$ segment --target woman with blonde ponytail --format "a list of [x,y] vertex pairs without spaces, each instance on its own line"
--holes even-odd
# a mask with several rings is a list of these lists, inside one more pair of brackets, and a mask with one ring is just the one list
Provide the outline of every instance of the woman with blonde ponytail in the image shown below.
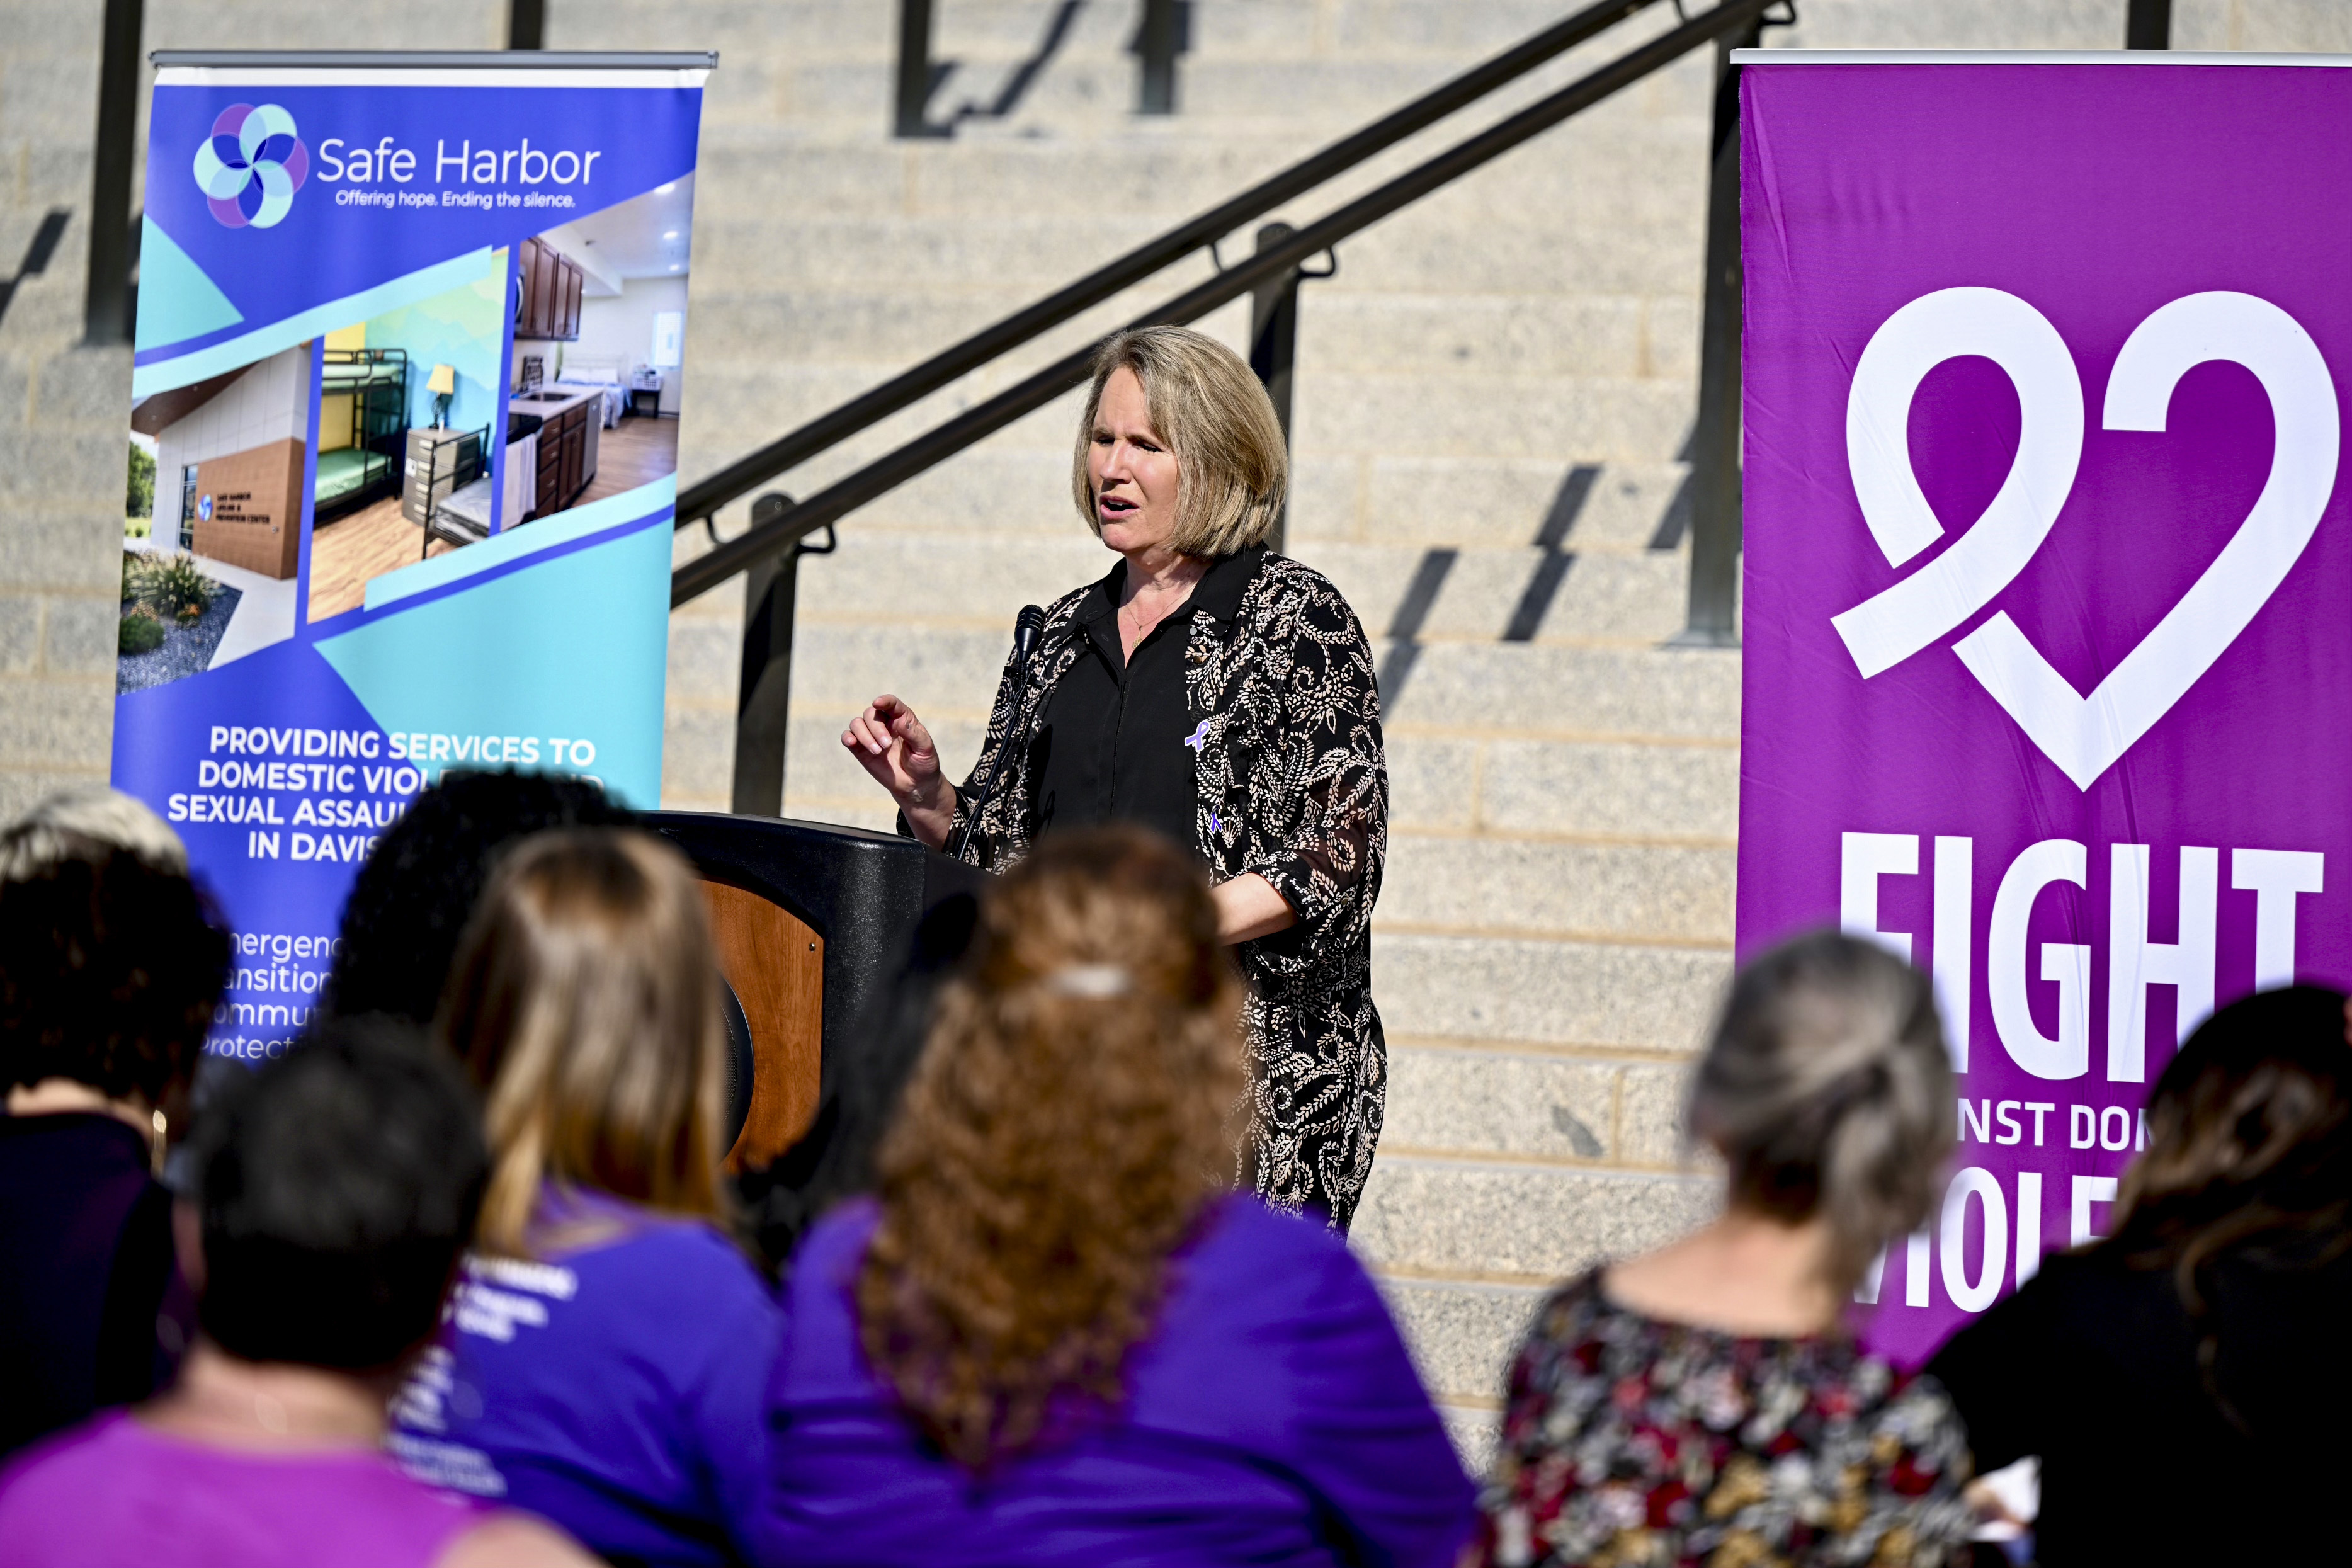
[[1960,1491],[1969,1478],[1966,1436],[1941,1390],[1863,1352],[1843,1329],[1844,1308],[1869,1263],[1891,1237],[1921,1225],[1954,1137],[1952,1079],[1927,978],[1881,949],[1825,931],[1765,952],[1738,974],[1693,1083],[1687,1129],[1723,1161],[1727,1183],[1723,1215],[1696,1234],[1657,1251],[1586,1273],[1547,1300],[1513,1363],[1494,1474],[1483,1496],[1483,1562],[1506,1565],[1739,1563],[1932,1565],[1963,1561],[1973,1516]]
[[599,828],[546,832],[514,847],[493,876],[457,953],[436,1029],[483,1089],[493,1165],[473,1251],[464,1261],[440,1337],[394,1405],[394,1452],[420,1480],[506,1501],[553,1521],[608,1561],[688,1564],[739,1561],[738,1526],[761,1486],[761,1394],[781,1327],[771,1288],[732,1242],[719,1164],[725,1070],[721,992],[699,889],[681,856],[643,833]]

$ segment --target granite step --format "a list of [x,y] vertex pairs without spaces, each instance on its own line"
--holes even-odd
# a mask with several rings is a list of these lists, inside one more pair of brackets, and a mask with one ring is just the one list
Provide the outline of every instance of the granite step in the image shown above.
[[1458,932],[1519,938],[1633,941],[1675,944],[1729,943],[1732,934],[1732,850],[1691,847],[1392,833],[1379,917],[1387,929],[1424,933]]
[[[1685,1058],[1575,1047],[1543,1048],[1466,1040],[1405,1037],[1389,1034],[1390,1086],[1381,1154],[1466,1160],[1492,1157],[1531,1163],[1685,1173],[1697,1157],[1683,1144],[1680,1114],[1690,1067]],[[1376,973],[1376,994],[1384,977]]]
[[1391,1279],[1425,1279],[1441,1283],[1549,1284],[1603,1261],[1652,1248],[1705,1222],[1719,1206],[1719,1183],[1708,1174],[1659,1175],[1390,1153],[1379,1159],[1350,1231],[1350,1246]]
[[1373,944],[1376,999],[1387,1029],[1401,1035],[1634,1052],[1677,1058],[1697,1049],[1732,965],[1728,947],[1426,932],[1390,929],[1376,919]]

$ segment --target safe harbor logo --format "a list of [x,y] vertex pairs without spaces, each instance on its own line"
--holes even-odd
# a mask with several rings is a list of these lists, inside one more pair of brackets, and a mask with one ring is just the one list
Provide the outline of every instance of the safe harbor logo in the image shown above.
[[309,171],[309,158],[291,115],[281,106],[236,104],[224,110],[215,121],[210,136],[197,149],[193,173],[215,219],[226,226],[269,228],[284,219]]

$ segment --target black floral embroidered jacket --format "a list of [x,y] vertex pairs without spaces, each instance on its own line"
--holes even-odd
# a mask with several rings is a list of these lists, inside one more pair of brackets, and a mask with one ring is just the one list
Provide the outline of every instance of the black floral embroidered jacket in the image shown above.
[[[1188,710],[1206,723],[1196,762],[1195,844],[1217,882],[1252,872],[1264,876],[1298,915],[1293,928],[1241,945],[1236,952],[1253,993],[1247,1018],[1253,1054],[1255,1190],[1281,1206],[1319,1205],[1344,1230],[1362,1193],[1381,1127],[1386,1080],[1385,1039],[1370,994],[1370,921],[1385,856],[1388,792],[1374,666],[1367,637],[1344,597],[1324,576],[1297,561],[1252,549],[1258,558],[1233,617],[1188,605],[1185,656]],[[1030,742],[1055,686],[1083,654],[1082,587],[1051,605],[1024,689],[1009,659],[973,778],[985,778],[1010,739],[1002,777],[982,812],[965,858],[1000,871],[1026,854],[1033,815]],[[967,819],[962,791],[950,840]]]

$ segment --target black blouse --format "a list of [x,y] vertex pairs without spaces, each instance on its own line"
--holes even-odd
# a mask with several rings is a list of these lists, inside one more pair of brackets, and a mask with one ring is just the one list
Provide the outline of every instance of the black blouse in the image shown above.
[[[2037,1455],[2042,1467],[2035,1559],[2046,1568],[2094,1563],[2183,1564],[2337,1562],[2344,1549],[2340,1510],[2326,1501],[2352,1469],[2352,1256],[2292,1268],[2242,1257],[2217,1265],[2205,1278],[2210,1312],[2201,1325],[2188,1313],[2170,1269],[2133,1267],[2112,1243],[2045,1259],[2039,1275],[1952,1338],[1926,1370],[1947,1388],[1964,1421],[1979,1473]],[[2199,1366],[2206,1330],[2212,1333],[2213,1381],[2229,1407],[2216,1399]]]
[[1028,773],[1034,779],[1027,834],[1033,840],[1054,827],[1087,826],[1120,819],[1149,826],[1186,849],[1195,851],[1196,763],[1205,734],[1205,715],[1195,715],[1187,695],[1185,629],[1195,608],[1230,624],[1265,551],[1255,547],[1213,563],[1183,605],[1169,612],[1137,647],[1131,661],[1122,656],[1118,615],[1127,569],[1123,561],[1087,591],[1075,614],[1084,636],[1081,655],[1062,675],[1047,700],[1029,745]]
[[[1167,652],[1181,650],[1193,795],[1188,841],[1217,883],[1251,873],[1263,877],[1298,916],[1297,925],[1234,948],[1251,993],[1244,1015],[1250,1039],[1254,1118],[1244,1163],[1256,1193],[1277,1206],[1321,1208],[1343,1230],[1361,1196],[1381,1126],[1386,1082],[1385,1042],[1370,994],[1370,921],[1385,857],[1388,794],[1374,667],[1368,637],[1342,595],[1322,575],[1295,560],[1253,547],[1211,570],[1171,622]],[[1097,658],[1079,612],[1107,584],[1074,590],[1050,606],[1027,678],[1008,659],[974,777],[992,777],[1000,754],[1006,764],[974,821],[970,788],[960,791],[950,835],[973,826],[967,861],[1003,871],[1028,853],[1040,777],[1031,742],[1067,675]]]
[[171,1194],[149,1176],[149,1144],[138,1131],[110,1116],[70,1112],[16,1118],[0,1114],[0,1456],[109,1406],[142,1399],[168,1378],[176,1350],[159,1347],[159,1319],[169,1316],[183,1345],[192,1313],[177,1275],[170,1222]]

